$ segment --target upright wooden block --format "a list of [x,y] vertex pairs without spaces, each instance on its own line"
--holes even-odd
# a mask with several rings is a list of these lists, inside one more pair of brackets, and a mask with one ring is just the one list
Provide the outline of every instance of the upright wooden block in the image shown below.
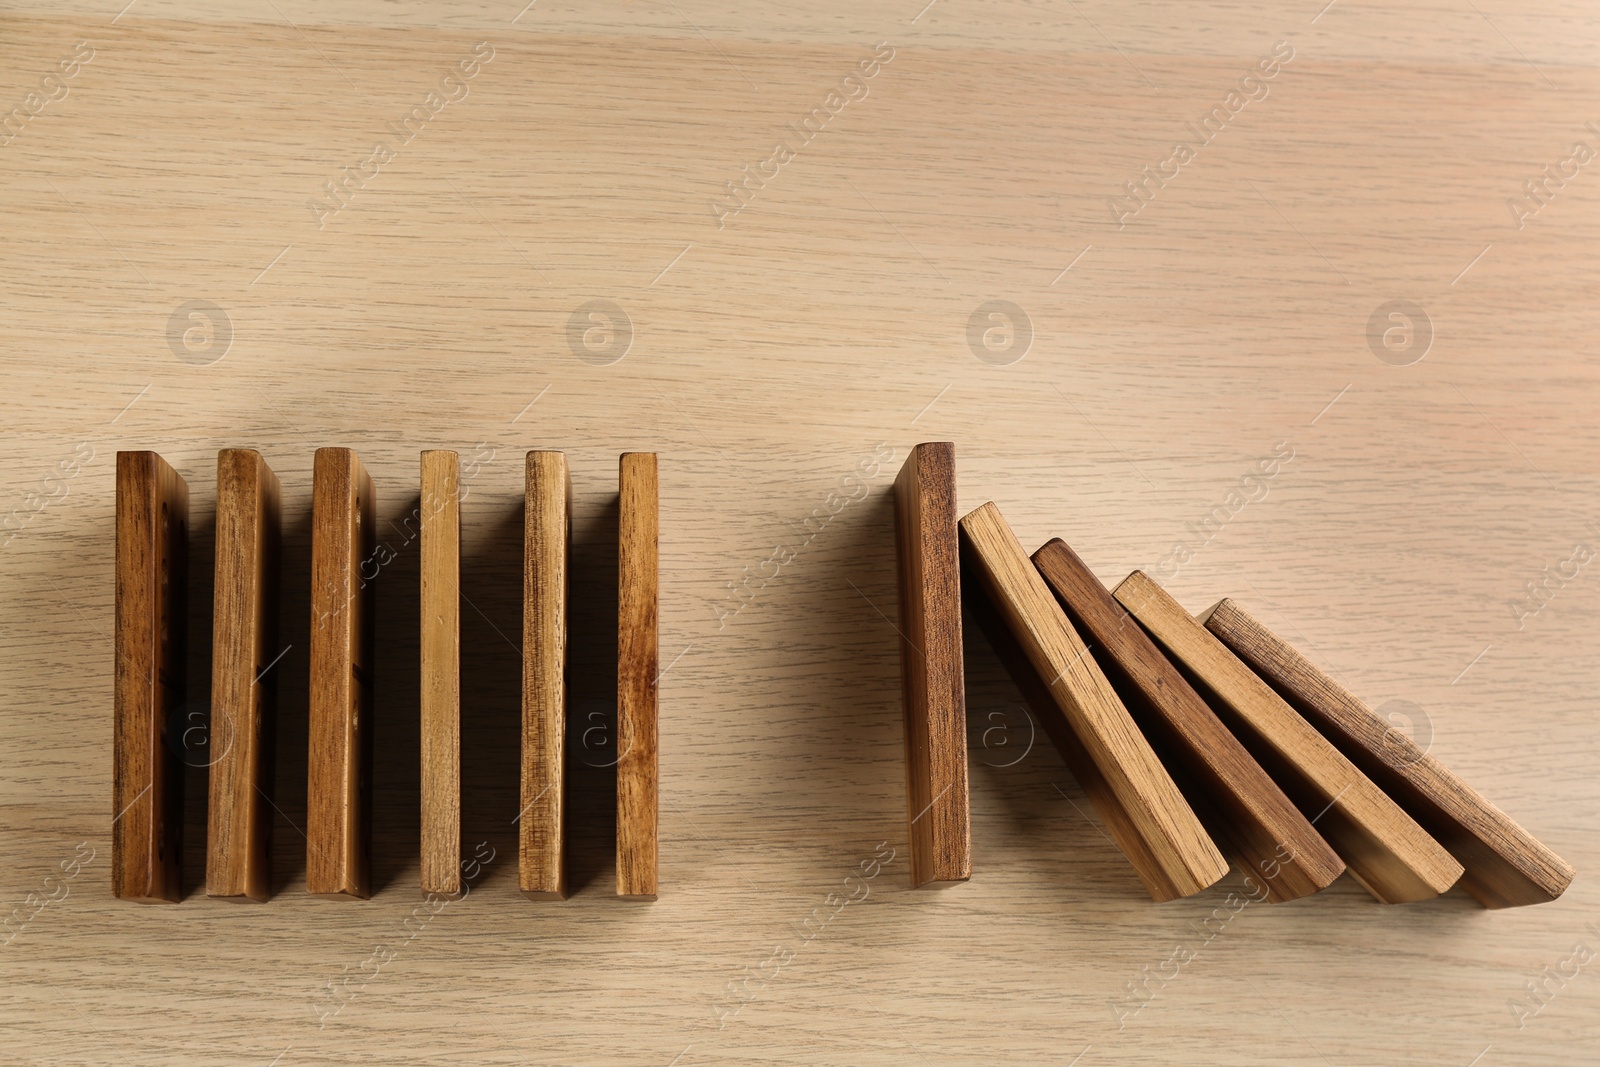
[[619,475],[621,498],[618,532],[618,601],[616,608],[616,894],[656,900],[656,826],[659,798],[656,770],[656,683],[659,673],[659,639],[656,630],[656,599],[658,595],[658,491],[655,453],[622,453]]
[[519,817],[519,888],[532,898],[560,899],[566,896],[564,821],[565,811],[565,755],[568,564],[570,544],[571,484],[565,453],[557,451],[529,451],[526,456],[525,491],[521,785],[521,809]]
[[282,652],[278,644],[278,602],[281,493],[278,478],[255,449],[228,449],[218,453],[211,729],[206,885],[208,896],[265,901],[271,894],[270,868],[276,696],[276,672],[269,670]]
[[954,444],[941,442],[916,445],[894,482],[900,604],[902,685],[906,756],[911,879],[914,887],[967,881],[971,873],[971,852]]
[[186,585],[188,492],[185,482],[156,452],[118,452],[116,478],[115,623],[112,883],[115,897],[151,903],[181,900],[183,776],[178,754],[175,717],[185,698]]
[[460,560],[459,455],[451,450],[429,450],[421,452],[420,531],[420,611],[421,887],[424,892],[453,895],[461,890],[460,634]]
[[653,453],[624,453],[620,460],[617,754],[617,895],[654,900],[657,894],[658,759],[658,495],[657,456]]
[[1153,898],[1159,901],[1190,895],[1219,881],[1229,867],[1060,608],[994,503],[988,502],[961,519],[962,551],[973,574],[1049,695],[1054,709],[1040,708],[1049,732]]
[[1390,904],[1431,898],[1448,889],[1462,875],[1462,867],[1408,815],[1159,586],[1141,571],[1134,571],[1113,593],[1180,666],[1249,750],[1337,850],[1353,876],[1378,900]]
[[1269,900],[1284,901],[1315,893],[1335,880],[1346,868],[1342,860],[1247,751],[1068,545],[1055,538],[1034,553],[1034,562],[1126,705],[1215,837],[1227,843],[1255,881],[1264,886]]
[[1207,629],[1241,658],[1431,834],[1463,865],[1462,887],[1485,906],[1494,908],[1546,903],[1562,895],[1576,874],[1571,866],[1367,706],[1231,600],[1222,600],[1201,618]]
[[348,448],[319,448],[314,458],[308,755],[307,886],[312,894],[369,897],[373,614],[371,580],[376,574],[373,483],[356,455]]

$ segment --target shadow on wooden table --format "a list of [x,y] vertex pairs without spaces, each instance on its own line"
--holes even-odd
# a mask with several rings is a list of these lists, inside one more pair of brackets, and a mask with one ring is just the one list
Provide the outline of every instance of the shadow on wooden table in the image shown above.
[[[377,519],[374,539],[380,545],[387,544],[394,554],[372,582],[375,614],[371,787],[369,821],[371,857],[371,892],[376,895],[408,878],[409,886],[420,894],[420,617],[420,540],[418,523],[407,518],[421,513],[420,495],[410,491],[401,509],[383,508],[391,517]],[[383,485],[378,485],[379,502],[383,502]]]
[[617,631],[619,497],[610,495],[597,513],[574,517],[569,576],[568,706],[566,743],[568,786],[566,802],[567,879],[569,895],[581,892],[614,893],[614,884],[606,880],[615,872]]
[[308,724],[309,690],[310,570],[311,510],[308,506],[291,515],[286,507],[281,535],[278,648],[287,649],[262,679],[274,683],[276,697],[274,778],[268,790],[275,808],[271,818],[271,886],[274,896],[287,891],[305,892]]
[[[206,878],[207,824],[211,730],[209,718],[212,659],[212,613],[215,561],[215,512],[192,497],[187,533],[185,696],[166,729],[165,743],[179,750],[182,795],[181,866],[180,900],[187,900],[194,893],[204,894]],[[191,485],[197,485],[203,476],[190,475]]]
[[516,880],[520,772],[523,508],[519,497],[511,500],[471,491],[462,505],[463,547],[460,590],[461,824],[463,860],[479,856],[481,843],[493,849],[494,858],[472,884],[478,887],[505,879]]

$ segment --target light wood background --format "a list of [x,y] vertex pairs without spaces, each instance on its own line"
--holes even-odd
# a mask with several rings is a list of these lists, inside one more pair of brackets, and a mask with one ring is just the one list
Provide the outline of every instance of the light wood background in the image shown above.
[[[1600,149],[1600,22],[1590,4],[1117,4],[1098,0],[710,5],[699,0],[384,3],[11,1],[0,4],[0,111],[38,109],[0,149],[1,504],[22,528],[0,547],[0,895],[15,934],[0,950],[0,1059],[37,1064],[1240,1064],[1592,1064],[1600,1052],[1598,950],[1597,574],[1583,568],[1534,615],[1513,608],[1525,586],[1595,543],[1599,163],[1580,169],[1519,229],[1506,202],[1582,141]],[[1191,547],[1170,588],[1190,610],[1234,595],[1376,706],[1403,700],[1436,754],[1579,867],[1578,882],[1553,906],[1490,914],[1456,891],[1430,904],[1383,908],[1347,879],[1308,901],[1238,911],[1207,944],[1198,924],[1243,883],[1153,906],[1049,745],[1037,741],[987,646],[968,639],[974,877],[934,894],[908,890],[890,481],[909,446],[929,438],[957,442],[962,511],[995,498],[1030,549],[1060,534],[1108,581]],[[286,528],[274,899],[253,907],[203,897],[203,768],[189,773],[187,901],[139,907],[110,898],[113,474],[116,449],[156,448],[188,478],[193,502],[191,697],[205,706],[216,451],[224,446],[258,447],[284,481]],[[373,474],[394,557],[379,576],[375,898],[362,904],[310,898],[303,890],[309,481],[316,446],[354,446]],[[573,899],[529,903],[515,881],[522,452],[567,449],[575,490]],[[463,472],[464,854],[486,857],[469,897],[404,925],[418,905],[417,544],[404,536],[425,448],[458,448]],[[661,897],[654,905],[613,900],[610,813],[617,453],[661,453]],[[323,227],[307,206],[483,40],[494,58]],[[1157,163],[1282,40],[1295,58],[1123,228],[1107,201]],[[886,40],[895,57],[721,229],[711,201]],[[1391,299],[1419,304],[1434,336],[1423,360],[1396,367],[1368,346],[1368,318]],[[1023,308],[1033,336],[1023,359],[997,367],[968,347],[968,318],[990,299]],[[610,366],[577,358],[568,319],[589,300],[613,300],[631,320],[631,347]],[[1195,528],[1280,441],[1294,457],[1208,540]],[[183,332],[190,300],[222,308],[232,337]],[[846,477],[894,454],[814,537],[804,518],[861,488]],[[841,906],[846,875],[894,849],[863,899]],[[94,54],[69,80],[40,85],[81,40]],[[750,603],[723,616],[747,573]]]

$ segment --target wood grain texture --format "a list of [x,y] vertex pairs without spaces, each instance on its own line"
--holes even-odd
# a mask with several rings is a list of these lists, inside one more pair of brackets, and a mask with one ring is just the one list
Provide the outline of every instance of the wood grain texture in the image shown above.
[[1484,906],[1494,908],[1547,903],[1564,894],[1575,875],[1574,868],[1481,795],[1231,599],[1223,599],[1200,617],[1206,628],[1254,670],[1346,756],[1437,839],[1464,866],[1461,885]]
[[215,577],[212,628],[211,720],[208,740],[209,794],[207,829],[206,895],[264,902],[271,894],[271,841],[275,769],[277,674],[273,669],[284,652],[278,638],[281,520],[281,487],[277,476],[256,449],[225,449],[217,457]]
[[988,502],[959,520],[963,551],[970,553],[971,568],[1050,693],[1076,744],[1061,745],[1065,757],[1080,747],[1096,771],[1089,781],[1081,781],[1154,900],[1163,901],[1193,894],[1217,882],[1228,872],[1227,864],[1124,707],[993,502]]
[[961,616],[961,592],[956,503],[955,448],[950,441],[916,444],[900,470],[894,485],[899,591],[903,709],[905,733],[911,885],[940,885],[967,880],[971,874],[971,839]]
[[535,899],[563,899],[567,896],[565,823],[566,815],[566,748],[569,563],[571,536],[571,481],[565,453],[557,451],[529,451],[525,458],[524,491],[522,638],[522,712],[519,829],[519,889]]
[[447,450],[428,450],[421,453],[420,609],[421,887],[424,892],[454,894],[461,890],[461,773],[460,624],[460,464],[458,452]]
[[[0,949],[0,1059],[30,1064],[258,1065],[620,1063],[680,1066],[1063,1064],[1091,1067],[1385,1064],[1493,1067],[1594,1067],[1600,974],[1591,963],[1521,1028],[1506,1003],[1565,960],[1600,912],[1599,571],[1591,564],[1523,624],[1507,604],[1592,534],[1600,433],[1600,171],[1590,162],[1519,229],[1505,204],[1600,122],[1600,26],[1590,2],[1293,5],[1039,0],[776,4],[299,0],[8,0],[0,17],[0,117],[85,41],[96,53],[0,150],[0,406],[0,916],[57,876],[69,889]],[[1402,698],[1432,717],[1431,753],[1575,864],[1581,876],[1551,905],[1490,913],[1456,889],[1422,908],[1383,909],[1347,877],[1307,901],[1242,910],[1168,982],[1174,948],[1199,949],[1243,876],[1156,908],[1040,728],[1034,748],[1016,690],[967,624],[973,879],[947,893],[910,890],[891,480],[915,442],[956,442],[961,514],[995,498],[1029,552],[1060,532],[1109,585],[1139,566],[1194,610],[1232,595],[1375,709]],[[245,444],[267,456],[284,486],[284,566],[274,900],[251,908],[203,897],[202,772],[190,770],[183,906],[136,908],[109,893],[115,450],[157,450],[191,485],[190,699],[209,679],[211,497],[218,450]],[[661,683],[660,900],[619,907],[612,886],[614,787],[572,740],[568,902],[546,909],[523,899],[515,871],[524,453],[565,448],[573,476],[572,721],[614,713],[617,455],[661,452]],[[353,445],[381,489],[376,527],[398,555],[379,575],[373,901],[353,908],[302,891],[312,452],[320,444]],[[464,852],[499,856],[413,940],[401,924],[418,904],[416,542],[404,543],[422,448],[454,448],[462,457]],[[1124,226],[1110,211],[1282,38],[1297,55]],[[867,57],[884,40],[896,56],[721,228],[712,209]],[[1427,311],[1432,349],[1410,367],[1379,361],[1366,334],[1375,309],[1403,297]],[[227,312],[233,344],[209,366],[175,357],[166,332],[177,308],[203,298]],[[569,342],[573,313],[597,297],[616,301],[634,327],[625,358],[597,367]],[[995,298],[1027,313],[1032,345],[1006,367],[974,356],[969,320]],[[1296,453],[1220,530],[1195,531],[1278,440]],[[451,101],[403,146],[387,131],[432,91]],[[482,40],[495,49],[465,96],[439,79]],[[881,864],[866,901],[824,903],[863,862]],[[78,477],[38,484],[82,443]],[[59,865],[81,844],[95,856],[69,884]],[[819,907],[833,919],[808,942],[792,931]],[[397,152],[378,174],[365,162],[380,139]],[[179,319],[206,356],[206,319]]]
[[619,464],[619,496],[617,722],[616,895],[654,901],[658,890],[658,709],[659,642],[658,625],[659,575],[658,551],[659,503],[657,454],[637,452],[622,454]]
[[370,895],[370,866],[373,682],[373,602],[371,577],[375,574],[374,537],[375,494],[372,481],[355,452],[342,446],[316,449],[313,477],[312,560],[306,850],[306,886],[312,894],[365,898]]
[[1135,571],[1116,587],[1114,595],[1188,675],[1191,682],[1225,718],[1229,726],[1338,851],[1352,875],[1381,903],[1399,903],[1430,899],[1450,888],[1462,875],[1462,867],[1404,811],[1143,571]]
[[1120,697],[1215,838],[1227,844],[1256,884],[1264,886],[1268,899],[1279,902],[1314,894],[1332,883],[1346,868],[1342,860],[1253,758],[1070,547],[1057,537],[1034,552],[1033,561]]
[[182,898],[183,773],[179,755],[180,712],[185,700],[186,597],[188,485],[160,455],[149,451],[129,451],[116,454],[115,678],[113,719],[112,892],[119,898],[148,903],[175,903]]

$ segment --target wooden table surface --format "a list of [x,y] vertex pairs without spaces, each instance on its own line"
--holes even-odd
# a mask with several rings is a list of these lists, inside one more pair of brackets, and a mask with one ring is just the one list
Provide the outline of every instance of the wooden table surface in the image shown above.
[[[0,951],[0,1060],[44,1064],[1438,1064],[1593,1064],[1600,1055],[1597,589],[1596,242],[1600,237],[1600,18],[1578,2],[1121,5],[1100,0],[712,5],[701,0],[396,2],[13,0],[0,5],[0,357],[3,361],[0,589],[0,905],[12,912]],[[1193,611],[1234,595],[1576,865],[1579,879],[1554,905],[1487,913],[1458,890],[1433,903],[1384,908],[1346,878],[1313,899],[1235,909],[1239,871],[1199,897],[1152,905],[982,642],[968,638],[973,879],[941,892],[908,889],[890,481],[911,444],[956,441],[962,511],[996,499],[1029,549],[1062,535],[1106,581],[1149,568]],[[158,449],[192,488],[190,697],[205,721],[216,451],[259,448],[285,486],[285,556],[274,899],[255,906],[203,896],[205,748],[189,751],[185,902],[166,908],[110,897],[114,452]],[[353,446],[372,472],[392,558],[379,579],[374,899],[355,904],[304,893],[310,469],[322,445]],[[522,458],[530,447],[568,450],[574,487],[573,898],[531,903],[515,888]],[[418,549],[405,532],[426,448],[463,453],[464,853],[484,861],[467,899],[418,911]],[[661,453],[661,899],[614,900],[611,816],[617,454]],[[846,896],[851,871],[876,871],[864,900]]]

